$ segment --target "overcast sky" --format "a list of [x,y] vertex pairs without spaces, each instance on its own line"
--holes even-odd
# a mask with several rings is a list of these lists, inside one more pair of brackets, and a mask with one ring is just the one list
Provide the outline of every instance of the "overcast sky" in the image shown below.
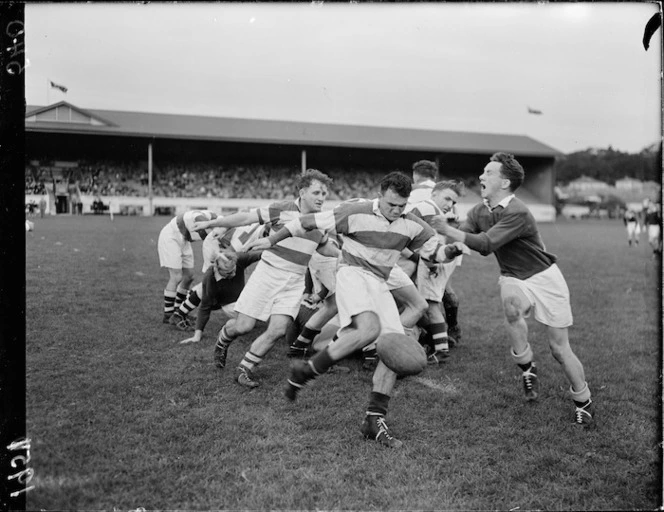
[[[642,45],[644,26],[657,9],[656,4],[638,2],[614,4],[335,4],[308,3],[296,4],[27,4],[25,8],[26,32],[26,98],[28,105],[44,105],[64,100],[82,108],[373,125],[527,135],[564,152],[611,146],[622,151],[637,152],[661,139],[661,27],[656,33],[647,52]],[[48,85],[49,79],[68,88],[66,95]],[[542,111],[542,115],[527,114],[527,106]]]

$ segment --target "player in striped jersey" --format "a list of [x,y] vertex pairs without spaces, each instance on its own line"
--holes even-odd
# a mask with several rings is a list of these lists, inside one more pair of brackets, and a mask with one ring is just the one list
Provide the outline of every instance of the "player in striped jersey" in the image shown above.
[[[293,362],[286,390],[287,399],[295,400],[298,392],[307,382],[324,373],[338,361],[376,340],[380,334],[392,332],[403,333],[396,304],[385,282],[404,248],[420,252],[422,257],[434,262],[449,261],[460,253],[460,249],[453,245],[443,246],[431,227],[415,216],[404,211],[411,188],[410,178],[398,172],[392,172],[381,180],[379,197],[373,201],[343,203],[333,210],[304,216],[289,222],[282,230],[252,244],[250,248],[267,248],[294,235],[300,235],[311,230],[334,230],[343,237],[341,257],[337,274],[336,291],[340,325],[339,337],[306,362],[298,361]],[[364,436],[390,447],[400,447],[402,443],[390,435],[384,419],[397,375],[379,361],[373,376],[373,387],[365,417],[361,430]]]
[[[435,185],[439,170],[438,166],[435,162],[424,160],[413,163],[413,177],[414,185],[408,201],[409,206],[415,205],[414,204],[431,198],[431,193]],[[442,303],[448,329],[448,337],[450,346],[454,346],[460,342],[461,338],[461,331],[458,321],[458,316],[459,302],[458,297],[448,280],[443,296]],[[450,210],[456,214],[456,207]],[[452,217],[448,214],[447,218]]]
[[[215,349],[215,360],[218,367],[225,368],[228,346],[238,337],[251,331],[258,320],[268,322],[267,328],[251,345],[238,367],[237,383],[252,389],[260,384],[253,376],[254,369],[270,351],[277,339],[281,338],[298,312],[304,288],[304,275],[313,252],[317,250],[323,254],[334,257],[338,254],[338,249],[328,242],[328,237],[323,230],[313,229],[298,237],[285,240],[264,251],[260,260],[245,286],[235,306],[237,317],[228,321],[220,331]],[[332,181],[326,174],[314,169],[308,169],[298,177],[296,185],[299,192],[299,199],[274,202],[268,206],[234,214],[212,222],[202,223],[201,227],[232,227],[257,222],[269,225],[273,233],[280,229],[285,223],[302,215],[321,211]]]
[[208,233],[206,229],[195,229],[194,224],[198,221],[207,221],[217,219],[217,214],[208,210],[192,210],[180,214],[175,217],[161,230],[158,240],[158,251],[160,266],[167,269],[169,273],[169,279],[164,290],[164,311],[163,322],[168,324],[173,313],[185,299],[193,281],[194,275],[194,256],[191,242],[205,240]]
[[[199,342],[211,311],[235,302],[244,287],[244,270],[260,258],[260,254],[248,255],[244,253],[245,246],[265,234],[265,228],[257,222],[251,225],[234,228],[214,228],[203,242],[203,251],[204,262],[202,270],[204,277],[198,284],[193,287],[187,298],[176,311],[171,318],[171,322],[183,331],[189,330],[193,327],[187,315],[200,305],[200,313],[196,320],[195,334],[180,343]],[[217,279],[208,270],[215,265],[221,253],[229,254],[238,253],[234,256],[236,269],[231,276]]]
[[[446,285],[457,266],[461,264],[462,257],[460,256],[448,263],[433,263],[419,260],[416,271],[417,275],[416,279],[418,290],[427,302],[427,310],[425,316],[427,330],[430,343],[430,351],[428,355],[428,363],[437,364],[444,362],[449,355],[448,328],[441,304]],[[442,181],[435,184],[431,192],[431,198],[412,205],[409,211],[429,224],[434,217],[443,217],[453,211],[454,206],[462,192],[461,184],[454,181]],[[445,243],[445,237],[439,235],[441,242]]]
[[421,160],[412,164],[413,183],[413,187],[408,199],[408,204],[412,205],[430,198],[433,189],[435,185],[438,174],[438,167],[435,162],[426,160]]

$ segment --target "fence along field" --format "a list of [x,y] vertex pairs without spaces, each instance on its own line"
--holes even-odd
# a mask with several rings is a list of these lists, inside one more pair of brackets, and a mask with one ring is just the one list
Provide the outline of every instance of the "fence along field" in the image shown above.
[[[628,248],[621,221],[559,222],[540,226],[548,250],[557,254],[571,290],[576,325],[570,330],[573,347],[584,364],[598,410],[598,429],[583,433],[571,425],[571,409],[564,377],[547,349],[542,327],[529,323],[542,381],[542,397],[536,405],[524,403],[518,371],[510,360],[499,307],[496,260],[472,254],[455,273],[452,282],[462,302],[460,316],[464,339],[446,364],[398,382],[388,415],[390,427],[406,445],[394,452],[362,439],[359,429],[370,389],[370,376],[361,370],[359,360],[346,361],[352,372],[325,375],[303,391],[295,404],[287,404],[282,394],[288,363],[285,344],[279,344],[257,370],[263,386],[250,392],[233,383],[234,369],[258,330],[239,340],[230,349],[228,366],[222,372],[212,365],[213,340],[225,317],[215,312],[200,344],[179,345],[187,335],[161,323],[162,293],[167,274],[158,267],[156,240],[168,218],[61,216],[35,220],[35,231],[26,234],[26,266],[27,436],[31,438],[35,488],[27,493],[27,509],[273,509],[454,510],[491,509],[618,510],[653,509],[661,505],[660,346],[660,267],[642,237],[640,247]],[[199,244],[195,248],[197,268],[202,263]]]

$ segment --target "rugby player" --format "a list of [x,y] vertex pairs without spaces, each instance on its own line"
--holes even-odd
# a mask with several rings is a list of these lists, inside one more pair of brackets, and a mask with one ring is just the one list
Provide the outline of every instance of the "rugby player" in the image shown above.
[[[298,313],[304,288],[304,275],[313,252],[318,251],[327,256],[336,257],[339,251],[329,240],[327,234],[321,230],[310,230],[301,236],[282,241],[264,252],[235,305],[236,318],[229,320],[220,330],[215,348],[215,361],[219,368],[225,368],[228,348],[236,338],[251,331],[258,320],[268,323],[266,330],[254,340],[238,366],[237,383],[251,389],[260,385],[254,377],[254,369],[259,365],[278,339],[285,335],[289,325]],[[253,209],[248,212],[241,212],[213,221],[200,223],[200,227],[234,227],[257,222],[269,225],[273,233],[287,222],[306,214],[320,212],[327,196],[332,180],[326,174],[314,169],[309,169],[297,177],[296,185],[299,195],[298,199],[274,202],[266,207]]]
[[588,428],[594,426],[594,407],[582,364],[572,350],[569,342],[568,329],[573,323],[569,291],[564,278],[556,263],[558,257],[546,251],[533,215],[526,206],[514,193],[524,181],[525,175],[523,168],[513,155],[499,152],[492,155],[479,179],[483,201],[472,208],[460,230],[441,222],[437,229],[449,239],[461,242],[484,256],[494,253],[500,269],[499,288],[511,347],[510,352],[513,360],[521,370],[526,400],[531,401],[538,399],[539,382],[532,348],[528,341],[528,327],[525,319],[532,313],[536,320],[546,326],[551,353],[561,366],[570,384],[570,393],[575,405],[573,418],[576,425]]
[[[419,252],[423,258],[441,262],[448,261],[462,252],[456,245],[442,246],[434,230],[418,218],[404,211],[412,186],[409,178],[398,172],[391,172],[381,180],[379,197],[371,201],[346,202],[329,211],[303,216],[288,223],[281,230],[251,244],[248,248],[263,249],[311,231],[335,229],[342,238],[342,253],[337,273],[336,292],[340,324],[339,337],[307,361],[293,361],[286,389],[287,398],[294,401],[298,393],[307,382],[324,373],[338,361],[355,351],[373,342],[383,333],[404,333],[395,301],[386,284],[387,279],[404,247]],[[399,448],[403,443],[391,435],[384,418],[387,412],[390,397],[397,376],[380,360],[373,375],[373,386],[361,431],[365,437],[388,447]]]

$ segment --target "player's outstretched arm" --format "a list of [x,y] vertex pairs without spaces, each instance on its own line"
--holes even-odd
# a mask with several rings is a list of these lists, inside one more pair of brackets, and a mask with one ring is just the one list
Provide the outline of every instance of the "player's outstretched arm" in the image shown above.
[[222,227],[229,228],[243,226],[259,222],[258,210],[251,210],[248,212],[239,212],[223,217],[218,217],[215,219],[208,221],[201,221],[193,223],[193,230],[195,231],[217,227]]

